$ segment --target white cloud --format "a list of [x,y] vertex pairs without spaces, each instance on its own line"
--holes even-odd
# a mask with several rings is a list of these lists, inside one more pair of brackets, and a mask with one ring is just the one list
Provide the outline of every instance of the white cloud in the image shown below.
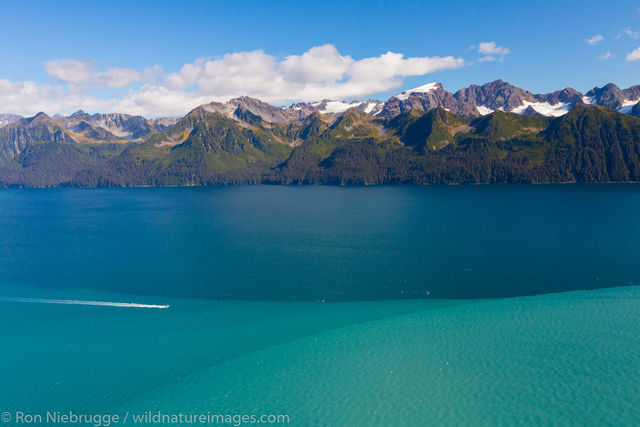
[[61,82],[80,88],[89,87],[123,88],[136,83],[151,80],[163,70],[158,66],[151,67],[141,71],[124,68],[109,68],[103,71],[96,69],[97,64],[93,61],[73,59],[68,58],[50,61],[45,64],[45,68],[49,76],[53,77]]
[[634,50],[626,55],[626,61],[633,61],[640,60],[640,47],[639,47]]
[[[462,58],[448,57],[406,57],[400,53],[388,52],[376,57],[357,59],[342,54],[332,45],[328,44],[312,48],[301,54],[278,58],[261,50],[231,53],[212,59],[201,58],[182,66],[178,71],[163,75],[160,66],[139,70],[124,68],[105,68],[92,61],[73,59],[59,59],[45,63],[46,72],[59,83],[52,85],[0,80],[0,103],[3,111],[26,115],[44,111],[51,114],[61,112],[65,113],[81,108],[88,111],[114,111],[151,116],[181,116],[198,105],[213,101],[225,101],[233,97],[246,95],[281,104],[300,101],[314,101],[328,98],[339,99],[360,98],[401,87],[404,78],[450,69],[459,68],[467,64]],[[99,88],[102,95],[94,95]]]
[[590,45],[595,45],[604,40],[604,36],[600,35],[602,34],[597,34],[592,37],[588,39],[584,40]]
[[334,46],[329,44],[312,48],[301,55],[290,55],[281,60],[262,51],[257,51],[228,54],[216,59],[206,60],[200,59],[191,64],[184,65],[178,72],[169,74],[165,81],[167,87],[173,89],[195,88],[197,93],[219,99],[223,99],[243,95],[253,96],[271,102],[281,103],[288,101],[308,101],[330,98],[338,99],[360,97],[395,88],[402,84],[402,78],[412,76],[420,76],[433,72],[448,69],[459,68],[465,64],[463,58],[443,57],[427,57],[405,58],[403,54],[388,52],[382,55],[358,60],[340,54]]
[[510,49],[505,47],[498,46],[495,42],[483,42],[479,43],[477,49],[479,53],[487,55],[505,55],[510,53]]
[[287,79],[293,82],[298,82],[303,83],[310,80],[315,81],[333,81],[341,79],[354,61],[350,56],[342,56],[333,45],[327,44],[326,45],[315,47],[300,55],[292,55],[287,57],[281,62],[280,67]]
[[637,31],[633,31],[630,27],[628,27],[624,29],[616,36],[616,39],[620,39],[621,37],[625,35],[629,37],[629,38],[636,39],[639,37],[639,33]]
[[470,49],[479,51],[477,52],[485,56],[478,57],[478,61],[483,62],[489,62],[494,61],[503,62],[505,55],[510,54],[510,49],[508,48],[497,45],[495,42],[491,41],[492,42],[482,42],[477,45],[470,46]]
[[610,52],[606,52],[606,53],[598,57],[598,59],[603,60],[605,60],[610,59],[615,57],[615,55]]

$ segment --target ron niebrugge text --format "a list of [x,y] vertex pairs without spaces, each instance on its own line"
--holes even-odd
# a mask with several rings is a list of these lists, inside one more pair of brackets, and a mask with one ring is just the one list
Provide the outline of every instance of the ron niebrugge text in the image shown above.
[[97,414],[79,413],[71,411],[66,412],[60,411],[49,411],[41,413],[31,413],[20,411],[9,412],[5,411],[0,416],[2,423],[14,425],[27,424],[88,425],[99,427],[107,427],[120,424],[199,424],[205,425],[212,424],[239,426],[246,424],[287,424],[291,421],[289,415],[279,414],[215,414],[210,412],[204,413],[164,413],[160,411],[147,411],[138,413],[110,414]]

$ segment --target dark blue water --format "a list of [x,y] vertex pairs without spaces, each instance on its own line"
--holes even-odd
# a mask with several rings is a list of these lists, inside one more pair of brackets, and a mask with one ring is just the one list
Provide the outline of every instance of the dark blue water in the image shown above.
[[336,300],[419,298],[490,298],[635,284],[640,282],[640,185],[524,185],[520,186],[344,187],[291,187],[267,186],[192,188],[0,190],[0,283],[53,288],[76,288],[149,295],[221,299]]

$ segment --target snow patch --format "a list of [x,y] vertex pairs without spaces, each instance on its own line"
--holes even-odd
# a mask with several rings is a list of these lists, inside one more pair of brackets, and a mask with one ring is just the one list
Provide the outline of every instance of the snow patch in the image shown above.
[[626,100],[626,98],[623,102],[622,107],[626,107],[633,106],[639,102],[640,102],[640,97],[639,99],[633,100]]
[[633,100],[624,100],[622,104],[622,107],[618,109],[619,112],[624,113],[628,113],[632,110],[634,106],[640,102],[640,97],[639,99]]
[[318,111],[323,114],[332,113],[341,113],[349,109],[349,108],[356,107],[362,104],[364,102],[359,102],[349,103],[338,101],[330,101],[325,104],[325,109]]
[[486,115],[491,114],[494,110],[482,105],[476,105],[476,110],[482,115]]
[[582,100],[584,104],[590,105],[596,102],[596,100],[594,96],[589,97],[585,96],[582,96]]
[[427,93],[435,90],[439,87],[437,82],[433,82],[425,85],[404,91],[398,94],[394,95],[394,97],[400,100],[407,100],[412,93]]
[[552,105],[546,102],[535,102],[523,101],[523,105],[513,108],[510,112],[521,114],[530,106],[537,112],[545,116],[558,117],[564,115],[568,113],[571,106],[571,103],[559,103]]
[[363,111],[368,114],[369,114],[376,108],[378,104],[374,102],[368,102],[366,106]]

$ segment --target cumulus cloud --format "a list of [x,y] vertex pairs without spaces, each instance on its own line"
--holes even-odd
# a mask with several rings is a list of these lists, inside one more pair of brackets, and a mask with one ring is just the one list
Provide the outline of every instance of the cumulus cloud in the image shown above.
[[598,59],[603,60],[605,60],[610,59],[615,57],[615,55],[610,52],[606,52],[606,53],[598,57]]
[[465,64],[463,58],[445,57],[415,57],[405,58],[403,54],[388,52],[379,56],[356,60],[347,55],[341,55],[333,45],[329,44],[315,47],[300,55],[290,55],[281,60],[260,50],[248,52],[228,54],[219,58],[207,60],[200,59],[191,64],[184,65],[178,72],[169,74],[164,81],[168,88],[176,90],[195,88],[199,94],[222,99],[247,94],[267,101],[279,103],[289,101],[308,101],[330,98],[338,99],[360,97],[395,88],[402,84],[402,79],[411,76],[421,76],[432,72],[461,67]]
[[[312,48],[301,54],[278,58],[261,50],[231,53],[215,58],[201,58],[165,75],[159,66],[138,70],[126,68],[105,68],[92,61],[66,58],[50,61],[45,64],[46,73],[58,82],[53,85],[43,85],[32,82],[13,82],[0,79],[0,103],[5,111],[20,114],[32,114],[38,111],[45,111],[50,113],[67,112],[80,108],[90,111],[115,111],[148,116],[181,116],[198,105],[213,101],[224,101],[237,96],[247,95],[278,104],[302,101],[314,101],[327,98],[338,99],[360,98],[397,88],[402,85],[404,78],[445,70],[459,68],[466,65],[464,59],[451,56],[407,57],[400,53],[389,52],[373,57],[355,59],[348,55],[342,55],[331,43]],[[97,87],[109,93],[101,97],[94,94]]]
[[324,81],[328,82],[338,80],[342,78],[349,68],[353,61],[352,57],[341,55],[333,45],[328,44],[312,48],[301,55],[292,55],[285,58],[280,65],[280,68],[287,79],[293,82],[303,83],[309,81]]
[[485,56],[480,57],[478,60],[482,62],[489,61],[500,61],[504,60],[504,56],[510,53],[510,49],[502,46],[497,45],[496,42],[490,41],[492,42],[480,42],[477,46],[473,45],[470,48]]
[[588,39],[584,40],[590,45],[595,45],[604,40],[604,36],[600,35],[601,34],[597,34],[592,37]]
[[626,55],[626,61],[633,61],[640,60],[640,47],[639,47],[634,50]]

